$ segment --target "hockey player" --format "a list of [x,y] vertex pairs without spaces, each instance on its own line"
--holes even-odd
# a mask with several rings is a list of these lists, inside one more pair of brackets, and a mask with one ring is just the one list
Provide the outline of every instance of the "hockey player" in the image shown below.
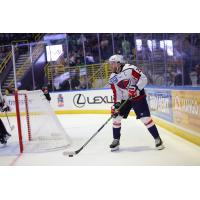
[[42,90],[46,98],[49,102],[51,101],[51,97],[49,93],[48,87],[44,86],[43,88],[42,86]]
[[[7,131],[1,119],[0,120],[0,143],[2,144],[6,144],[9,137],[11,136]],[[5,99],[2,95],[1,90],[0,92],[0,111],[2,112],[6,112],[10,110],[9,106],[7,104]]]
[[[114,140],[110,146],[112,152],[119,149],[121,133],[121,122],[122,118],[127,118],[131,109],[135,110],[136,118],[141,120],[155,140],[155,145],[156,149],[160,150],[164,148],[163,143],[159,135],[157,128],[154,123],[151,117],[149,109],[146,98],[146,95],[144,89],[147,83],[147,78],[135,65],[125,64],[125,62],[122,55],[114,55],[109,58],[109,64],[111,68],[112,72],[109,81],[109,83],[113,92],[114,98],[114,105],[112,106],[111,111],[113,118],[113,136]],[[130,98],[118,113],[118,110],[117,110],[126,99]]]

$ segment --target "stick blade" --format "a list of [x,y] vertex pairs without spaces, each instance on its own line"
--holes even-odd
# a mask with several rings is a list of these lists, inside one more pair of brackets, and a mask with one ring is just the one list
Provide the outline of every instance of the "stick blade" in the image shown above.
[[64,151],[63,154],[65,156],[76,155],[76,152],[74,151],[69,152],[71,151]]

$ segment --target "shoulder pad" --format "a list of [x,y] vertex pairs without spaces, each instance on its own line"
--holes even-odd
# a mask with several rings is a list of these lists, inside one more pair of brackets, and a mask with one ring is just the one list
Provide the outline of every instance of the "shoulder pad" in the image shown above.
[[137,68],[136,66],[128,64],[127,64],[123,67],[123,71],[125,70],[132,69],[130,70]]

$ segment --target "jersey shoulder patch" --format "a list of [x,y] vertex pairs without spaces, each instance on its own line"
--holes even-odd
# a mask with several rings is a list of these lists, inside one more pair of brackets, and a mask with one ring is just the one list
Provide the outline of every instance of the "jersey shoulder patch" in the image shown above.
[[110,76],[109,80],[109,84],[114,84],[118,82],[118,81],[117,77],[115,73],[112,73]]

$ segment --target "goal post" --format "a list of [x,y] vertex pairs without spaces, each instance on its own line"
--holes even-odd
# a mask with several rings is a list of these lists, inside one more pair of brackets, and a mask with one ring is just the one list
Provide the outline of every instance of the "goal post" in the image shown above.
[[68,136],[56,115],[55,114],[50,104],[46,98],[41,90],[30,91],[26,91],[15,91],[16,112],[19,142],[20,149],[20,153],[24,152],[28,152],[32,153],[37,152],[41,152],[57,150],[66,148],[70,145],[71,141],[70,137]]

